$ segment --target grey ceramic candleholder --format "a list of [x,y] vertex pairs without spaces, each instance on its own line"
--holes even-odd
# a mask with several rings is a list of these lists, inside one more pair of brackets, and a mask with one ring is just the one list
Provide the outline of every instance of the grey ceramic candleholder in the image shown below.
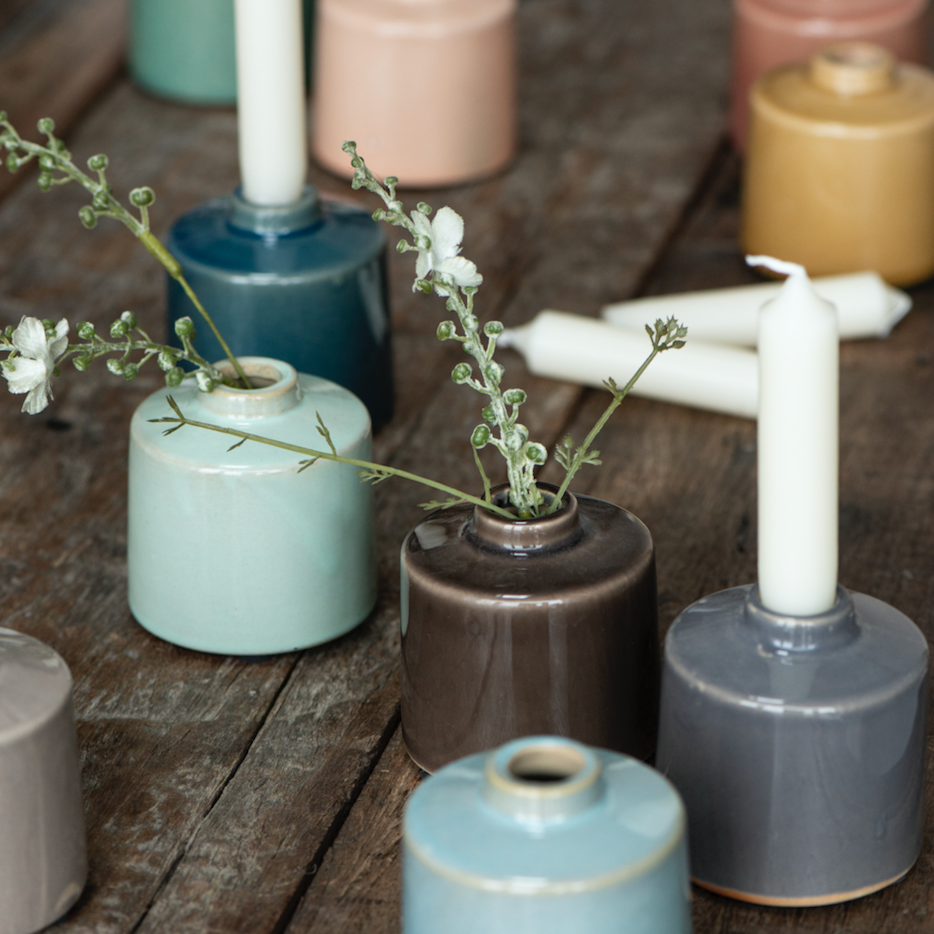
[[64,661],[52,649],[31,637],[0,628],[0,934],[31,934],[55,922],[81,895],[87,876],[86,844],[72,701],[72,678]]
[[716,593],[687,608],[673,624],[666,639],[657,767],[673,781],[688,806],[692,877],[700,885],[730,897],[766,905],[799,906],[830,904],[863,896],[899,880],[913,865],[921,848],[928,648],[924,636],[906,616],[878,599],[840,589],[833,609],[814,617],[791,617],[771,612],[759,602],[757,588],[751,585]]

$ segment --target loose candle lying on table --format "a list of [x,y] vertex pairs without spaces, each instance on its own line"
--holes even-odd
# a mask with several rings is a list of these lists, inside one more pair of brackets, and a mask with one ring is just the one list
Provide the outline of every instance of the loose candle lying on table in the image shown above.
[[235,12],[236,34],[239,149],[243,196],[246,201],[260,205],[287,205],[298,201],[304,193],[307,169],[303,32],[301,0],[236,0]]
[[839,342],[836,309],[817,294],[802,266],[755,255],[746,261],[789,275],[776,297],[761,308],[759,318],[758,525],[758,578],[761,603],[771,611],[794,616],[811,616],[828,611],[835,604],[837,583]]
[[[610,325],[597,319],[547,310],[539,313],[529,324],[505,331],[498,341],[499,346],[515,348],[524,356],[531,371],[537,375],[598,387],[610,376],[622,387],[643,362],[651,350],[651,344],[643,329],[639,332]],[[757,355],[752,351],[693,340],[690,330],[685,347],[658,355],[634,386],[632,394],[754,419],[757,411]]]
[[[764,283],[753,285],[642,298],[604,306],[600,315],[610,323],[642,330],[645,322],[673,316],[688,327],[691,338],[752,346],[756,346],[759,310],[764,303],[778,295],[782,283]],[[818,295],[837,307],[840,339],[850,339],[887,336],[893,327],[911,308],[912,300],[904,291],[887,285],[875,271],[817,278],[812,283]]]

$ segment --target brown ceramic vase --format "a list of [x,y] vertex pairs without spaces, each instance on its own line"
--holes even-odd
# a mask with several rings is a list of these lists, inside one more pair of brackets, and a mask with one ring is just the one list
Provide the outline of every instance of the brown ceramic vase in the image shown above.
[[567,494],[562,510],[537,519],[510,521],[468,504],[432,513],[407,536],[402,547],[402,720],[404,741],[412,759],[430,773],[451,761],[527,735],[554,734],[650,760],[654,756],[658,718],[659,654],[654,546],[646,526],[624,509],[598,499]]

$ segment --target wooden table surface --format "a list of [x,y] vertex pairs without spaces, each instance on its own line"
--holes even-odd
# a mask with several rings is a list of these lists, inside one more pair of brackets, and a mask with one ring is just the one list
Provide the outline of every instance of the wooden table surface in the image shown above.
[[[404,804],[420,777],[399,743],[398,546],[419,517],[423,490],[395,479],[377,488],[380,596],[376,612],[356,631],[322,648],[256,662],[196,653],[161,642],[134,623],[126,604],[126,432],[133,408],[161,382],[154,368],[128,386],[98,365],[82,376],[69,368],[55,384],[56,402],[38,418],[19,414],[20,399],[7,396],[0,407],[0,625],[29,633],[58,649],[74,673],[91,869],[85,895],[56,929],[71,934],[389,932],[399,931],[399,821]],[[520,7],[521,151],[510,171],[479,184],[406,196],[456,208],[466,219],[465,252],[484,273],[479,312],[515,326],[546,306],[594,315],[603,303],[637,295],[752,282],[736,249],[738,163],[724,142],[730,22],[729,0],[525,0]],[[3,0],[0,4],[0,102],[25,134],[43,114],[54,116],[79,162],[99,151],[109,153],[117,193],[144,183],[157,189],[153,228],[161,236],[181,211],[233,189],[238,180],[234,111],[176,106],[139,93],[122,70],[125,0]],[[913,288],[915,308],[888,340],[844,344],[841,354],[840,582],[892,603],[929,633],[934,625],[934,286]],[[601,438],[604,467],[583,471],[575,489],[622,504],[647,522],[657,545],[662,632],[683,607],[710,592],[754,580],[756,568],[755,423],[644,400],[629,399]],[[163,327],[163,275],[147,253],[115,222],[86,233],[76,217],[84,195],[73,186],[41,194],[33,179],[0,175],[0,319],[4,326],[25,314],[107,324],[128,307],[152,333]],[[477,397],[448,378],[458,349],[435,339],[440,302],[411,293],[412,258],[391,253],[398,415],[376,438],[377,458],[473,489],[477,484],[467,439],[478,418]],[[697,934],[934,932],[934,835],[929,830],[919,864],[900,885],[847,905],[803,910],[759,909],[694,890]],[[551,445],[568,431],[581,438],[607,400],[602,393],[530,377],[517,356],[503,354],[513,382],[530,392],[523,414],[534,437]],[[347,184],[312,167],[311,180],[325,190],[347,194]]]

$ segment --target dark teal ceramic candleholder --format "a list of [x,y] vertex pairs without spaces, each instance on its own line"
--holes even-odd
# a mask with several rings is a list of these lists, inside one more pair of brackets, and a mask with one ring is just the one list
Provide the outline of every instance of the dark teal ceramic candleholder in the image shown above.
[[[255,206],[238,195],[203,203],[179,219],[169,233],[168,248],[182,266],[186,278],[214,320],[234,354],[271,357],[289,362],[296,370],[336,382],[355,393],[368,407],[375,427],[386,423],[392,417],[393,397],[390,332],[385,262],[386,236],[367,212],[347,203],[321,198],[311,186],[297,203],[282,207]],[[169,334],[178,317],[193,316],[198,332],[195,348],[210,361],[225,357],[216,337],[200,323],[192,304],[177,282],[169,277],[168,298]]]
[[727,896],[766,905],[801,906],[829,904],[861,897],[897,881],[913,866],[921,848],[928,648],[924,636],[905,615],[877,599],[838,588],[838,601],[829,612],[813,617],[790,617],[770,612],[759,602],[757,589],[750,585],[713,594],[689,607],[673,624],[666,639],[657,768],[669,777],[684,798],[688,813],[692,877],[701,885]]

